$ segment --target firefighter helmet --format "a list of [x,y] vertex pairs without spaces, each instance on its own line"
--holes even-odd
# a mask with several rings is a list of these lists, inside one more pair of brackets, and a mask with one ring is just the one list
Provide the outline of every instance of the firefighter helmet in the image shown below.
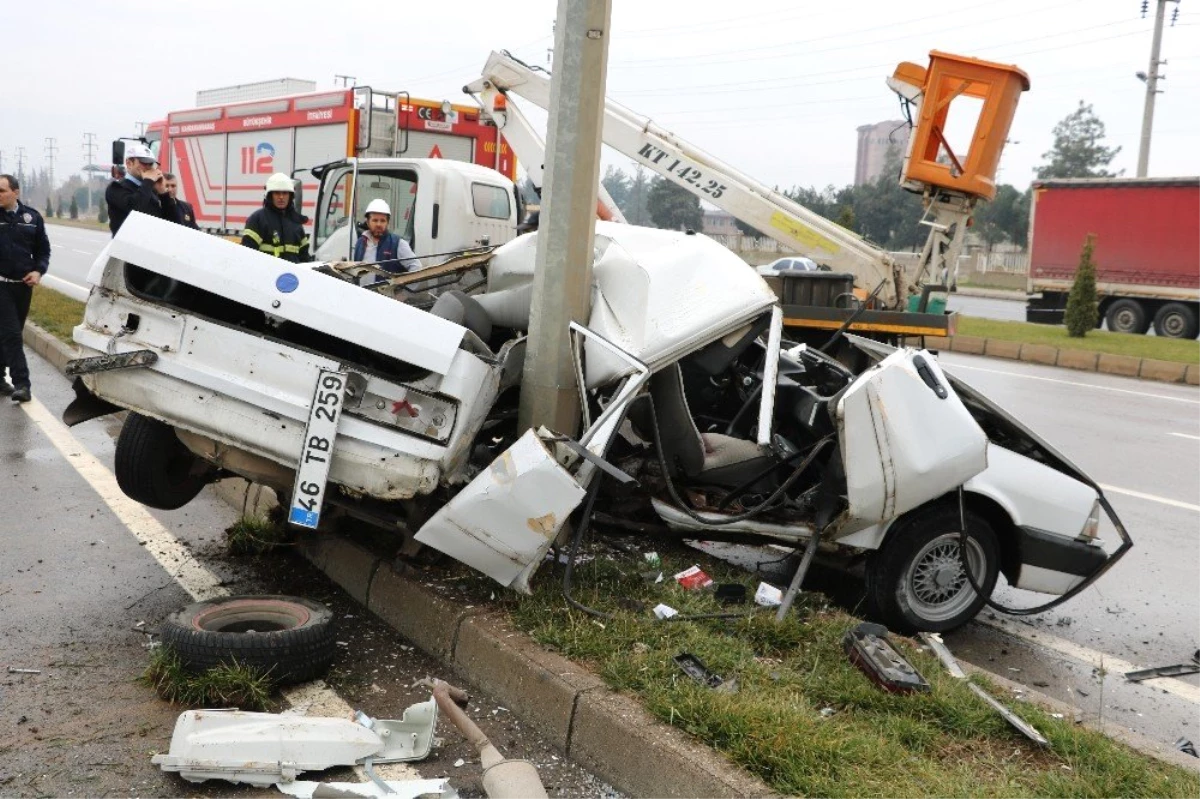
[[286,174],[281,172],[273,174],[267,179],[265,188],[267,193],[278,191],[286,192],[294,194],[294,186],[291,178]]
[[371,201],[366,208],[364,214],[369,215],[375,213],[391,216],[391,212],[390,207],[386,201],[380,198],[378,198]]

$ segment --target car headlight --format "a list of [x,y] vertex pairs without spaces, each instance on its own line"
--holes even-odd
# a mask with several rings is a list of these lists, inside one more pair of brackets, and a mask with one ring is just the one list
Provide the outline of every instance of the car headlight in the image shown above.
[[1080,533],[1077,538],[1080,540],[1086,540],[1091,541],[1097,539],[1098,533],[1101,507],[1098,497],[1094,502],[1091,512]]

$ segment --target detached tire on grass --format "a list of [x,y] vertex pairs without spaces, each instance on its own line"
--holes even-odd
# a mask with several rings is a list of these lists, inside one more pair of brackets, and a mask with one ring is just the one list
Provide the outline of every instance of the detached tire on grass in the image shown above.
[[163,645],[172,647],[188,671],[200,673],[223,663],[249,666],[268,674],[271,680],[279,684],[297,683],[320,677],[328,670],[336,652],[332,611],[322,604],[299,597],[275,595],[226,597],[194,603],[169,616],[162,625],[160,632]]

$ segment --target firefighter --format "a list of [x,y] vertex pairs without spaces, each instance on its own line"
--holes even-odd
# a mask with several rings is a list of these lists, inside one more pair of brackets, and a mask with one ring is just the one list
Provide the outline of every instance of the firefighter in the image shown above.
[[391,214],[390,206],[383,198],[370,201],[365,211],[366,229],[355,244],[353,261],[376,263],[383,269],[392,273],[401,273],[421,269],[422,265],[407,241],[396,234],[388,232]]
[[124,177],[111,183],[106,191],[105,198],[108,205],[110,231],[114,237],[130,214],[135,211],[172,222],[178,221],[178,210],[175,200],[166,189],[166,180],[152,151],[139,141],[126,144]]
[[306,220],[293,206],[294,188],[291,178],[283,173],[274,173],[266,182],[263,207],[257,210],[247,219],[241,240],[242,245],[293,263],[307,262],[311,260],[309,249],[309,239],[302,226]]

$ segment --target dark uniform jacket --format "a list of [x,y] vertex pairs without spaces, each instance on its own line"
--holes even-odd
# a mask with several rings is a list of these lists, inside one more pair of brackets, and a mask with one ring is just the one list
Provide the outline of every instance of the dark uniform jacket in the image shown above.
[[187,227],[199,230],[194,211],[190,203],[180,200],[175,200],[178,207],[178,223]]
[[43,274],[47,271],[51,251],[42,216],[34,209],[18,201],[16,209],[10,213],[0,208],[0,277],[16,280],[21,279],[31,271],[37,271]]
[[293,263],[312,261],[309,251],[309,239],[303,228],[304,218],[290,206],[282,211],[274,207],[268,195],[264,200],[263,206],[250,215],[242,232],[241,244],[259,251]]
[[111,232],[115,236],[130,214],[136,211],[171,222],[179,222],[177,202],[169,193],[158,194],[152,183],[143,180],[140,185],[130,180],[128,176],[121,180],[112,182],[106,190],[105,198],[109,208],[109,224]]

